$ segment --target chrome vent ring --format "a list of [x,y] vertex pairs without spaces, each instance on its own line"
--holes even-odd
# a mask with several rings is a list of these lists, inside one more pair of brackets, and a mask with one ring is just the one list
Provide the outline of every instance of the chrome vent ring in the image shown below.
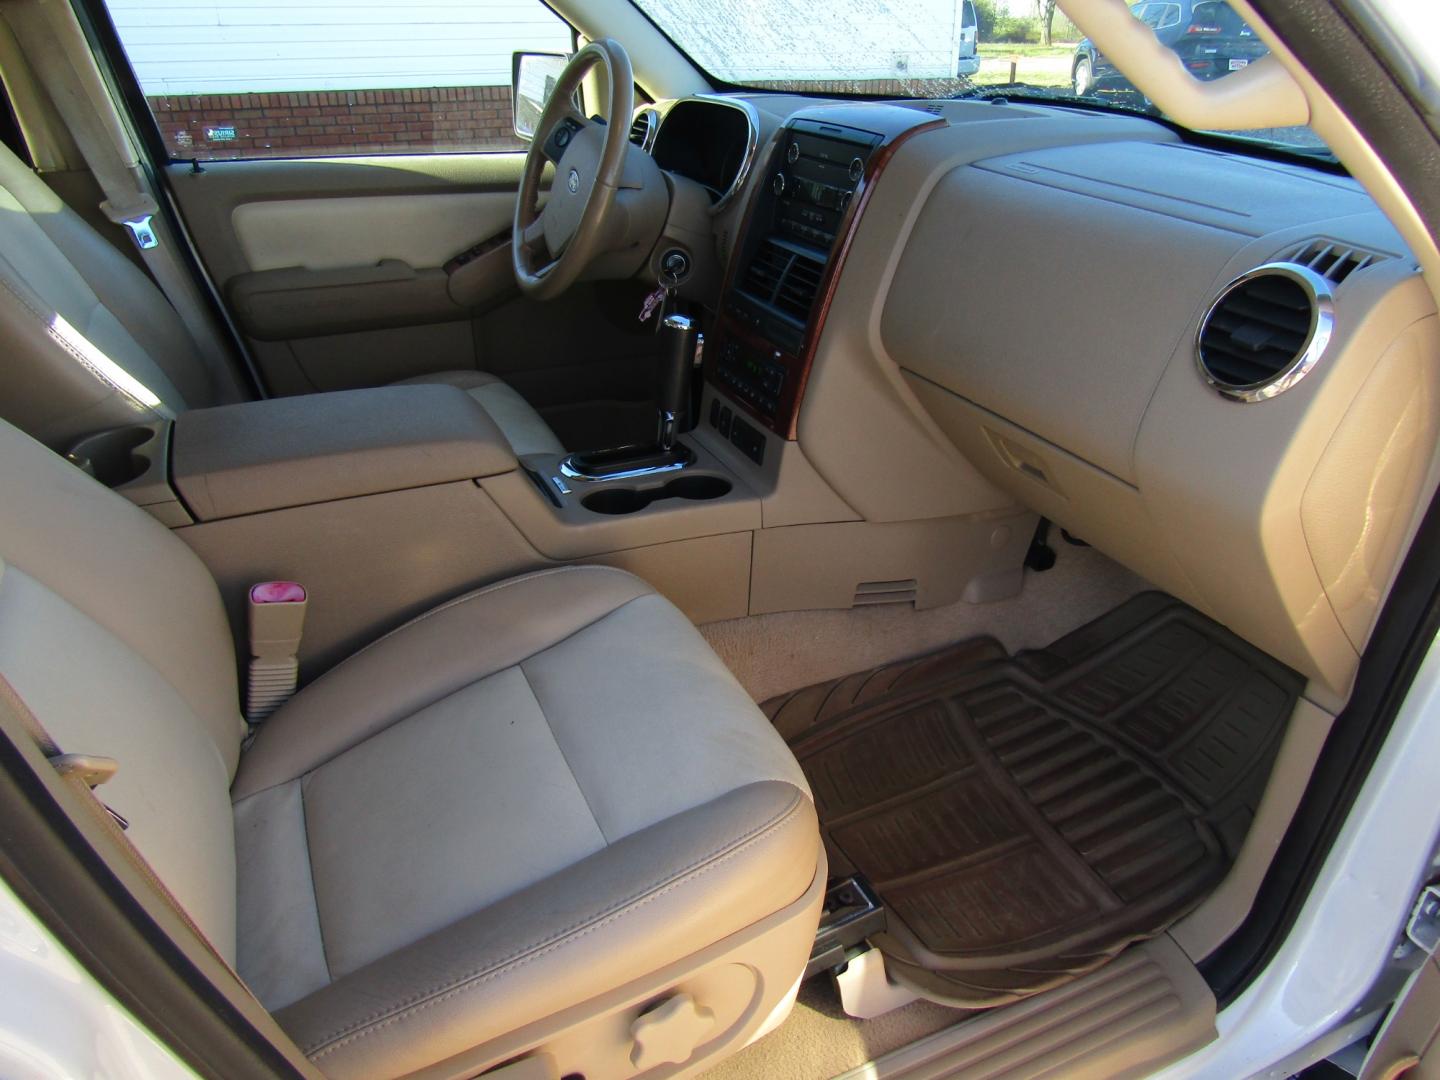
[[658,115],[653,107],[645,105],[636,110],[629,133],[629,141],[633,144],[648,152],[651,148],[658,128]]
[[1335,327],[1332,283],[1308,267],[1286,261],[1263,264],[1231,281],[1210,306],[1200,324],[1196,342],[1196,359],[1203,378],[1223,397],[1242,402],[1266,401],[1290,389],[1308,374],[1326,350]]

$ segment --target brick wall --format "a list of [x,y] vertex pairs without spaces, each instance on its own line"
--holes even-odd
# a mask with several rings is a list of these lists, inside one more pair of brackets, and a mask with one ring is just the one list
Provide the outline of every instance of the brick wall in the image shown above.
[[746,86],[786,93],[821,93],[854,94],[901,98],[926,97],[947,97],[967,88],[972,84],[966,77],[949,78],[837,80],[750,80]]
[[[148,99],[170,153],[177,158],[222,159],[520,149],[523,145],[512,131],[511,91],[507,85],[406,90],[373,90],[173,96],[153,96]],[[206,131],[233,127],[234,139],[211,139]]]

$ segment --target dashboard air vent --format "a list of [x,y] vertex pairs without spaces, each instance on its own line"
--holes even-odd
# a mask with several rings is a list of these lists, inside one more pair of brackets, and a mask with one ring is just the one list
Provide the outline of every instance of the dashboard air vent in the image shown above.
[[649,108],[642,108],[635,115],[629,134],[629,141],[636,146],[649,150],[657,124],[658,117],[654,110]]
[[1325,239],[1314,239],[1306,242],[1284,256],[1283,261],[1297,264],[1309,269],[1338,286],[1355,272],[1382,260],[1376,253]]
[[784,278],[774,300],[775,306],[802,323],[806,323],[819,290],[823,268],[822,264],[802,254],[796,254],[791,262],[789,271]]
[[765,239],[750,261],[740,287],[753,298],[760,300],[802,324],[807,322],[820,286],[825,265],[806,254],[774,239]]
[[1326,348],[1333,328],[1333,311],[1330,282],[1310,268],[1294,263],[1270,263],[1244,274],[1226,287],[1202,320],[1197,343],[1197,357],[1202,374],[1215,389],[1226,397],[1246,402],[1269,399],[1291,388],[1310,370]]
[[756,298],[768,303],[772,301],[789,265],[792,254],[772,241],[764,241],[747,268],[743,284],[744,290]]

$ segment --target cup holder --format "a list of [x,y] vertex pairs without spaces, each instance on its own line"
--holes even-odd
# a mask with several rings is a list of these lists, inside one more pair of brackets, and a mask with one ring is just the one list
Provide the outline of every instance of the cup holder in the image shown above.
[[110,488],[117,488],[140,478],[152,467],[151,453],[142,452],[142,448],[157,438],[157,428],[147,425],[135,425],[108,430],[86,438],[69,450],[67,457],[76,465]]
[[712,500],[728,494],[732,489],[731,482],[721,477],[706,475],[692,475],[674,479],[660,487],[644,489],[622,487],[606,488],[591,492],[581,499],[582,506],[594,513],[615,516],[635,513],[658,501],[674,498],[699,501]]
[[608,515],[623,515],[636,512],[649,505],[659,492],[644,492],[629,488],[616,488],[593,492],[582,498],[582,506],[593,512]]

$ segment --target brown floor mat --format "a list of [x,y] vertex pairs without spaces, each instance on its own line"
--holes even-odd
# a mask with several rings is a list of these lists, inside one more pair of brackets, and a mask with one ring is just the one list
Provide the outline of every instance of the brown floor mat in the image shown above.
[[1227,871],[1249,826],[1283,730],[1304,681],[1300,677],[1198,613],[1162,594],[1144,594],[1042,651],[1009,657],[998,643],[984,639],[785,695],[762,706],[795,751],[813,787],[834,875],[859,872],[870,880],[887,906],[890,929],[876,940],[895,971],[935,995],[968,1006],[1000,1004],[1050,987],[1096,967],[1130,942],[1160,933],[1203,898]]

